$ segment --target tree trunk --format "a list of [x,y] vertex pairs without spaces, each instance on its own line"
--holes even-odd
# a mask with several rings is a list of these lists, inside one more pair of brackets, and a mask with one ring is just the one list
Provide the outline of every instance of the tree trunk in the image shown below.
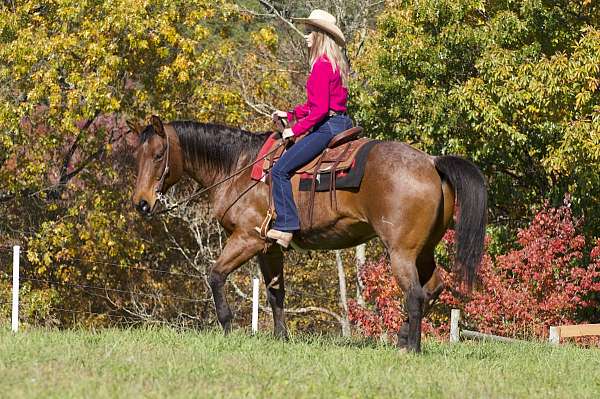
[[357,283],[356,294],[357,303],[361,306],[365,306],[365,301],[363,295],[364,285],[360,277],[363,268],[366,261],[366,244],[362,244],[357,246],[355,251]]
[[345,273],[341,256],[341,250],[335,250],[336,257],[336,261],[338,273],[339,286],[340,292],[340,305],[342,309],[342,316],[341,320],[342,332],[342,336],[349,337],[351,333],[350,327],[350,323],[348,319],[348,308],[347,297],[346,282]]

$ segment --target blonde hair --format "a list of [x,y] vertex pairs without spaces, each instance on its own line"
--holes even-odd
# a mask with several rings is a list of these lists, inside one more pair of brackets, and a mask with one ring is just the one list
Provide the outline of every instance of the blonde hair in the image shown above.
[[315,28],[313,28],[313,44],[309,53],[311,68],[321,56],[326,55],[332,65],[334,73],[339,69],[342,81],[342,85],[347,88],[348,87],[349,73],[349,68],[347,60],[341,48],[330,35],[323,31]]

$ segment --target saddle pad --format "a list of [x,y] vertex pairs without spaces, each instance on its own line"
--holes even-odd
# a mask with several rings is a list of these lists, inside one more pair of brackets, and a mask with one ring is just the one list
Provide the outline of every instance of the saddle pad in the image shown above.
[[[372,140],[361,146],[353,159],[349,170],[341,170],[336,167],[336,174],[335,189],[348,189],[359,188],[364,174],[367,157],[373,146],[381,142],[378,140]],[[315,191],[321,192],[330,190],[331,174],[330,170],[323,172],[319,172]],[[311,191],[313,178],[312,174],[304,174],[300,177],[299,186],[299,191]]]
[[253,165],[251,173],[251,179],[257,181],[261,180],[264,176],[264,172],[263,168],[268,160],[258,161],[265,156],[278,141],[278,133],[272,133],[267,139],[261,148],[257,157],[257,162]]

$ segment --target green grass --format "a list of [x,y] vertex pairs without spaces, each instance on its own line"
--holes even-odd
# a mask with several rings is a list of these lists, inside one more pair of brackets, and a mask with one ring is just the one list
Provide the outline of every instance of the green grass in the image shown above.
[[523,397],[596,398],[600,396],[600,350],[563,346],[555,348],[543,343],[512,344],[469,342],[453,345],[429,340],[424,342],[422,355],[402,354],[390,346],[361,341],[347,341],[337,338],[301,336],[284,343],[268,336],[251,337],[240,331],[224,338],[219,331],[197,332],[178,332],[166,329],[102,330],[95,332],[81,330],[67,331],[33,329],[14,335],[2,327],[0,331],[0,397],[10,398],[53,397],[67,398],[194,397],[265,397],[283,397],[372,398],[376,397],[447,398],[481,397],[490,398]]

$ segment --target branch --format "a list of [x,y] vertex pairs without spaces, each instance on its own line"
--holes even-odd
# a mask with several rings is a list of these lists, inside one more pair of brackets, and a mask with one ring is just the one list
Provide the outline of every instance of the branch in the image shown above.
[[[242,87],[242,95],[246,104],[259,114],[268,117],[272,116],[271,115],[270,113],[260,109],[257,105],[253,103],[248,99],[246,86],[243,79],[240,74],[238,69],[234,68]],[[263,106],[268,107],[267,105],[263,105]],[[273,108],[274,110],[274,107],[270,107]]]
[[271,13],[274,15],[286,24],[299,35],[304,38],[304,34],[299,30],[296,27],[293,23],[284,17],[282,15],[275,7],[273,4],[268,1],[264,0],[259,0],[260,3],[268,10],[267,12]]
[[48,197],[51,199],[58,199],[64,190],[67,184],[72,178],[83,170],[94,158],[103,153],[104,149],[103,148],[84,161],[82,166],[67,174],[68,166],[75,152],[78,148],[79,142],[84,132],[89,129],[100,113],[100,110],[96,110],[93,117],[87,120],[84,126],[80,130],[80,132],[73,143],[72,143],[63,160],[63,164],[61,168],[59,182],[48,192]]

